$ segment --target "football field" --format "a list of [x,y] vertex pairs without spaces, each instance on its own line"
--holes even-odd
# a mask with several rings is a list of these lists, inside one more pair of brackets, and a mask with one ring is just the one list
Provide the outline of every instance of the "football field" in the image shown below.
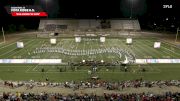
[[[0,59],[62,59],[62,64],[57,64],[53,65],[45,64],[0,64],[0,79],[5,80],[32,80],[30,79],[44,81],[48,77],[50,81],[55,81],[86,80],[91,77],[88,73],[92,66],[72,66],[67,63],[78,63],[83,61],[81,60],[92,61],[102,61],[106,63],[114,63],[119,60],[120,62],[124,61],[127,53],[123,53],[126,52],[130,53],[137,59],[180,59],[180,49],[169,43],[163,42],[155,38],[133,38],[133,43],[130,45],[126,44],[126,38],[106,38],[106,41],[103,43],[100,42],[98,38],[82,38],[81,42],[77,43],[75,42],[74,38],[57,38],[56,44],[51,44],[49,38],[24,38],[17,41],[24,42],[24,48],[19,49],[16,45],[16,41],[11,43],[6,43],[0,44]],[[163,80],[176,79],[180,79],[180,64],[132,64],[128,65],[128,72],[124,72],[124,68],[120,65],[110,65],[106,66],[104,65],[96,67],[98,68],[97,74],[100,78],[104,80],[122,80],[137,79],[142,78],[148,80]],[[123,49],[121,56],[115,52],[110,52],[114,49]],[[161,48],[157,49],[154,48],[154,42],[161,42]],[[60,53],[58,49],[62,49],[66,52],[63,54],[61,50]],[[142,72],[141,68],[145,68],[147,70],[144,72]],[[75,51],[78,54],[74,54]]]

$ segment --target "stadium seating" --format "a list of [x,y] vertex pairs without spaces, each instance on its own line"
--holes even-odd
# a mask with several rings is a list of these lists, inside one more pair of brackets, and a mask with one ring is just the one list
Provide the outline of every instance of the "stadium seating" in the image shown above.
[[117,30],[140,30],[140,26],[138,20],[111,20],[111,28]]
[[56,25],[54,24],[49,24],[45,25],[45,30],[48,31],[55,31],[56,29]]
[[[52,18],[52,20],[42,19],[40,22],[39,26],[39,30],[43,30],[46,29],[46,31],[52,31],[56,29],[57,30],[68,29],[73,30],[77,30],[79,29],[84,30],[86,31],[90,29],[93,30],[102,28],[103,24],[102,26],[101,20],[89,19],[73,20],[75,19],[67,20],[57,19],[53,20]],[[140,25],[138,20],[132,20],[126,19],[128,20],[109,20],[110,24],[112,30],[141,30]]]

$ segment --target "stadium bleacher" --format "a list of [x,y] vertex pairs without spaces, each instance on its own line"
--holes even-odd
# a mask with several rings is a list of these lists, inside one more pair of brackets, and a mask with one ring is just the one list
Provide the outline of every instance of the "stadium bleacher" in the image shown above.
[[[45,19],[42,19],[40,22],[39,26],[39,30],[49,29],[45,31],[50,31],[55,30],[54,25],[55,27],[60,26],[65,26],[63,27],[58,27],[58,30],[64,29],[68,28],[67,29],[75,30],[80,29],[82,30],[97,29],[103,28],[101,27],[104,26],[104,22],[102,25],[101,20],[89,19],[73,20],[74,19],[66,20],[58,19],[52,20],[54,19],[49,20]],[[133,20],[129,19],[131,20],[109,20],[110,24],[112,30],[141,30],[140,25],[138,20]]]
[[140,30],[140,26],[138,20],[111,20],[111,28],[117,30]]
[[56,25],[54,24],[49,24],[45,25],[45,30],[48,31],[55,31],[56,29]]

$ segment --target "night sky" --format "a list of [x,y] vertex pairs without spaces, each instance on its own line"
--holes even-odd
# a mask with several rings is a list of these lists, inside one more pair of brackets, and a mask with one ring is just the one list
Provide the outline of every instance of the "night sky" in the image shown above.
[[[4,10],[4,6],[11,5],[40,5],[44,10],[48,12],[49,16],[47,17],[52,18],[65,18],[90,19],[88,18],[95,19],[99,19],[120,18],[130,18],[131,14],[131,7],[132,9],[132,17],[144,22],[153,21],[152,23],[155,21],[159,21],[160,18],[163,22],[163,19],[169,18],[169,20],[172,20],[172,23],[179,21],[180,15],[180,0],[47,0],[47,6],[45,0],[0,0],[0,9],[1,25],[3,25],[6,23],[10,23],[29,22],[26,24],[32,24],[30,23],[34,22],[38,23],[39,17],[30,18],[28,17],[23,17],[25,18],[20,17],[16,17],[14,18],[7,14],[5,8]],[[164,4],[173,6],[173,8],[169,9],[162,8]],[[4,19],[8,19],[8,21],[6,20]],[[99,16],[98,18],[96,17]]]

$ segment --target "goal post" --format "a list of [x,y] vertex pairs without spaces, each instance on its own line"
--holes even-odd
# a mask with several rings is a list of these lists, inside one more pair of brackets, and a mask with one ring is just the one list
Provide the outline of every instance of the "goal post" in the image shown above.
[[4,44],[6,40],[5,38],[4,31],[3,27],[2,26],[2,30],[3,38]]
[[177,42],[178,36],[180,29],[179,31],[179,27],[178,26],[177,31],[175,41],[176,42]]
[[[0,39],[0,43],[5,43],[6,42],[6,39],[5,39],[4,29],[3,29],[3,26],[2,29],[1,29],[2,31],[0,32],[0,37],[1,37]],[[2,37],[1,36],[2,36]]]

